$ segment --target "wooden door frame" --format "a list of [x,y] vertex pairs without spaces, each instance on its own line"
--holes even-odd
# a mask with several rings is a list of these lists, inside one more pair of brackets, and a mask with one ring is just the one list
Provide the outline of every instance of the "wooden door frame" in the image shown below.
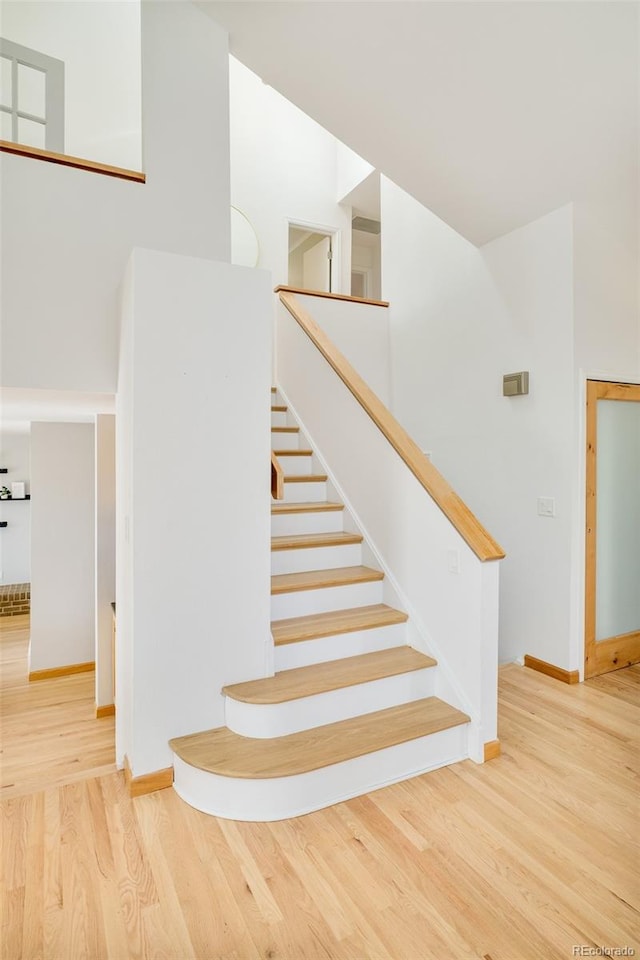
[[584,675],[585,679],[629,665],[636,661],[632,657],[632,650],[637,647],[640,630],[596,642],[596,568],[597,450],[597,401],[601,399],[640,401],[640,384],[587,379],[586,424],[586,520],[585,543],[585,642]]

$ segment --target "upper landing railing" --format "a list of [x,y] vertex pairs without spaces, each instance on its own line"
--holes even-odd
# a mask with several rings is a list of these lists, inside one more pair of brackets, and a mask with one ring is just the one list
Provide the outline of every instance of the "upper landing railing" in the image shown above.
[[143,183],[147,181],[144,173],[71,156],[20,144],[10,141],[0,140],[0,153],[8,153],[83,170],[103,175]]
[[[481,562],[502,559],[505,555],[504,551],[483,526],[469,508],[455,492],[394,417],[368,386],[345,357],[334,345],[296,298],[295,294],[320,295],[310,291],[279,286],[276,290],[281,301],[319,351],[394,449]],[[329,297],[388,307],[387,302],[366,300],[330,294]]]

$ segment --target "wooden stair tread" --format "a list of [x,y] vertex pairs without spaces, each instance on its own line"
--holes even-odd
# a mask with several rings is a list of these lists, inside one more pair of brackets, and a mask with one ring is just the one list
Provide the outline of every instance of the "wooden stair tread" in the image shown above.
[[271,412],[286,412],[288,408],[287,406],[283,405],[271,405]]
[[171,740],[170,747],[183,761],[202,770],[224,776],[248,779],[263,779],[292,776],[342,762],[438,732],[468,722],[470,717],[435,697],[431,697],[274,739],[251,739],[235,734],[225,727],[189,735]]
[[337,531],[329,533],[301,534],[271,537],[271,547],[272,551],[338,546],[362,543],[363,537],[359,534],[348,532]]
[[271,579],[271,595],[307,590],[326,588],[376,581],[384,579],[383,572],[359,565],[348,567],[274,575]]
[[271,514],[276,515],[337,511],[344,511],[344,505],[340,503],[324,501],[291,503],[282,501],[271,504]]
[[376,604],[366,606],[339,610],[278,620],[270,623],[275,646],[304,641],[335,635],[403,623],[408,620],[408,614],[384,604]]
[[300,430],[300,428],[296,426],[288,426],[284,427],[271,427],[271,433],[298,433]]
[[324,482],[327,480],[327,475],[321,474],[312,474],[308,475],[285,475],[282,480],[286,483]]
[[313,451],[311,449],[295,450],[275,449],[271,452],[273,452],[275,456],[309,457],[312,456]]
[[412,648],[405,646],[350,657],[279,672],[273,677],[225,686],[221,692],[235,700],[255,704],[276,704],[311,696],[380,679],[435,666],[436,661]]

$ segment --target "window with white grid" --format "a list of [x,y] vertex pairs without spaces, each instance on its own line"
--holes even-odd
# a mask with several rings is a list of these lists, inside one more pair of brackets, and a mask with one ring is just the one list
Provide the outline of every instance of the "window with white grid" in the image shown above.
[[0,37],[0,139],[64,154],[64,62]]

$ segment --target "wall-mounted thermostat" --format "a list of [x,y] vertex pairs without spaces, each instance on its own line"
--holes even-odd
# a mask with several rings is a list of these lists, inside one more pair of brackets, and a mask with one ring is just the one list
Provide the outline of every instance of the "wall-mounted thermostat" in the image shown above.
[[503,396],[511,397],[529,394],[529,375],[528,371],[523,371],[509,374],[503,376]]

